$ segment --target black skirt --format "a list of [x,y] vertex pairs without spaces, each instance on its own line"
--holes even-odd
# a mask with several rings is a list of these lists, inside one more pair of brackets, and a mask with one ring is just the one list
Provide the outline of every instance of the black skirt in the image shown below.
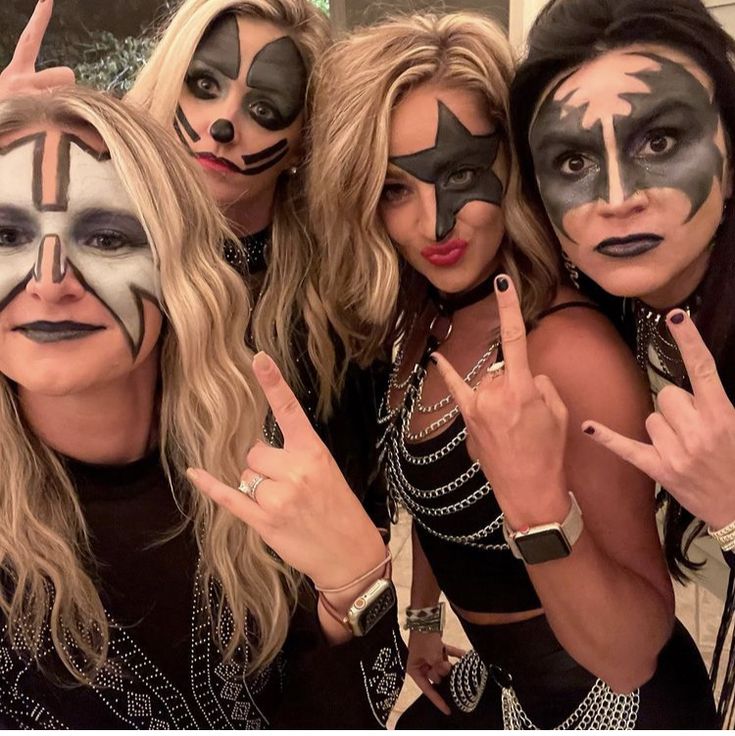
[[[501,688],[511,683],[523,710],[536,727],[550,729],[562,723],[583,701],[597,680],[596,676],[577,664],[560,645],[543,615],[523,622],[493,626],[481,626],[459,619],[475,651],[455,666],[455,677],[447,676],[437,688],[452,710],[452,715],[446,717],[423,694],[398,720],[397,729],[502,729]],[[656,673],[640,690],[635,729],[718,729],[713,696],[705,666],[695,644],[682,624],[677,620],[671,638],[660,653]],[[480,659],[487,669],[484,690],[478,685],[482,681],[477,672]],[[466,713],[461,707],[473,709]]]

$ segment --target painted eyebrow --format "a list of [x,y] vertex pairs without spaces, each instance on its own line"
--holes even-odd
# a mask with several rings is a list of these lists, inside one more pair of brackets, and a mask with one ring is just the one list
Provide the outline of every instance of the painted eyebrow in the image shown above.
[[647,110],[642,114],[637,115],[633,114],[624,118],[645,124],[652,122],[657,118],[673,112],[696,113],[698,110],[688,102],[680,98],[669,98],[660,101],[657,105]]
[[586,149],[592,148],[596,149],[600,147],[600,142],[597,136],[590,130],[582,129],[578,133],[562,132],[553,130],[542,133],[539,138],[533,140],[534,146],[538,148],[554,147],[559,148],[570,148],[572,149],[582,147]]
[[187,74],[199,72],[210,72],[214,71],[224,76],[228,79],[231,79],[222,67],[214,60],[199,56],[192,59],[187,69]]
[[121,231],[132,238],[135,244],[144,244],[148,242],[148,238],[144,229],[138,218],[131,213],[100,208],[94,208],[83,211],[76,215],[72,231],[73,237],[80,238],[99,228],[108,228]]
[[11,223],[15,225],[21,224],[30,227],[35,227],[36,221],[26,210],[13,205],[0,205],[0,227],[4,223]]

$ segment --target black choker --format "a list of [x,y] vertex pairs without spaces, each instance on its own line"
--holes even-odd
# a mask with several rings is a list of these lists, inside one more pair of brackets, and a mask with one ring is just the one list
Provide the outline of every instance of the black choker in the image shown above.
[[479,284],[468,291],[457,294],[451,294],[445,295],[440,293],[433,285],[429,285],[429,296],[441,314],[445,316],[450,316],[455,312],[478,302],[491,295],[494,291],[494,281],[499,272],[496,272]]

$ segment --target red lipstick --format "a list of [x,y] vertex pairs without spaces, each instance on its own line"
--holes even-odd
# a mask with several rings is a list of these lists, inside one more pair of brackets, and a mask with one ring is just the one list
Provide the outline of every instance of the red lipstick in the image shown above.
[[449,267],[454,265],[463,257],[468,245],[467,241],[460,239],[454,239],[435,245],[428,246],[421,250],[421,255],[433,265],[441,267]]
[[241,173],[239,168],[235,164],[224,158],[218,157],[211,153],[200,153],[195,155],[197,160],[203,168],[222,173]]

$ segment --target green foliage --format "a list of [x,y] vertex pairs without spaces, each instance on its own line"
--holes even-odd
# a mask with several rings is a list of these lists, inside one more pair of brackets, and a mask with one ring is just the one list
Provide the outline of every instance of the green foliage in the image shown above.
[[153,42],[150,38],[142,37],[137,38],[131,37],[119,39],[107,31],[92,33],[90,40],[83,48],[83,60],[77,64],[75,70],[80,83],[96,88],[122,93],[129,89],[138,71],[148,58],[153,48]]
[[311,0],[316,6],[328,15],[330,11],[330,5],[329,0]]

